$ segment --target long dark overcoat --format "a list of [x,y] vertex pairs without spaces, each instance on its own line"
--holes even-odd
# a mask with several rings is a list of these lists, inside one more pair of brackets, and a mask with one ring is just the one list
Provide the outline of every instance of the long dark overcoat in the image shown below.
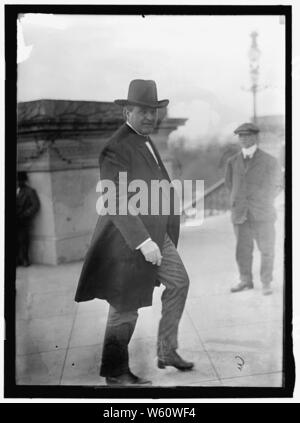
[[[178,242],[180,217],[178,213],[174,213],[174,196],[170,195],[169,199],[170,203],[170,214],[151,214],[151,199],[149,199],[149,213],[145,215],[122,214],[99,216],[91,244],[85,258],[75,297],[76,302],[87,301],[96,298],[104,299],[119,310],[124,311],[152,305],[153,289],[157,283],[156,279],[157,267],[146,261],[141,251],[136,249],[143,241],[150,237],[162,249],[164,239],[166,232],[177,247]],[[135,179],[144,181],[150,193],[151,181],[156,180],[160,181],[164,180],[171,182],[158,152],[152,142],[152,146],[158,160],[158,165],[145,143],[145,137],[138,135],[125,123],[111,138],[102,151],[99,158],[100,172],[100,180],[112,180],[117,184],[120,172],[127,172],[128,184]],[[128,198],[133,195],[129,193]]]
[[230,192],[230,200],[232,215],[232,223],[237,224],[243,223],[246,219],[248,211],[256,221],[273,221],[276,217],[274,205],[274,199],[282,187],[282,178],[280,169],[277,160],[269,154],[258,148],[247,165],[246,166],[241,152],[235,155],[228,160],[225,176],[225,183]]

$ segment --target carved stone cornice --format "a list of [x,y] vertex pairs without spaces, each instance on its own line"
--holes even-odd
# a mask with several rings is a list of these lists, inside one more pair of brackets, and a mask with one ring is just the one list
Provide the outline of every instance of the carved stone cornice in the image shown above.
[[[18,167],[25,170],[36,171],[45,171],[91,167],[98,167],[98,157],[105,142],[124,121],[122,113],[122,108],[114,103],[104,102],[58,100],[38,100],[27,102],[22,102],[18,104],[17,114],[18,118],[17,141]],[[167,139],[169,133],[185,123],[186,119],[177,119],[167,118],[167,110],[159,110],[159,116],[157,128],[152,136],[157,139],[157,150],[165,150],[166,146],[160,144],[162,139]]]

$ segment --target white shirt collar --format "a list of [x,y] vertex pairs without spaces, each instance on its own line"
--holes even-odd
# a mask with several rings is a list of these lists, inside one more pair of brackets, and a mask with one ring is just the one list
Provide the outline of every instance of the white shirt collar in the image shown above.
[[144,135],[140,133],[127,121],[126,120],[126,124],[135,132],[139,135],[140,135],[147,139],[146,143],[145,143],[150,151],[154,158],[158,165],[158,160],[155,154],[149,141],[149,136],[145,135]]
[[142,134],[135,129],[127,120],[126,123],[134,132],[135,132],[139,135],[144,136],[142,137],[148,138],[148,136],[143,134]]
[[247,148],[242,148],[242,153],[244,158],[249,157],[250,159],[252,158],[254,154],[257,149],[257,144],[252,145],[251,147]]

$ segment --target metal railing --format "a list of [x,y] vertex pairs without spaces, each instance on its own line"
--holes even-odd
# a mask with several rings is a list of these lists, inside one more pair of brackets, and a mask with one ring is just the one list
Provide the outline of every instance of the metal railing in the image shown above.
[[184,207],[181,218],[181,222],[184,223],[188,221],[193,219],[193,213],[197,207],[204,207],[204,217],[207,217],[225,213],[229,208],[229,194],[225,186],[225,181],[223,177],[221,180],[220,180],[205,191],[204,194],[196,195],[196,198]]

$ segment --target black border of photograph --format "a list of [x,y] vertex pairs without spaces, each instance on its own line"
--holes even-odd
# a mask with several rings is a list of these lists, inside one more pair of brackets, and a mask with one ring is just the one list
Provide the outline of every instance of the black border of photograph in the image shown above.
[[[124,6],[60,5],[5,5],[5,57],[6,61],[5,106],[5,310],[6,336],[4,350],[4,398],[145,398],[253,398],[292,397],[295,379],[295,369],[292,346],[292,200],[291,196],[292,184],[292,105],[291,56],[292,10],[291,6],[183,6],[164,5],[159,6],[141,5]],[[16,92],[17,76],[16,53],[17,39],[16,35],[18,15],[23,13],[83,14],[116,15],[128,15],[133,14],[150,15],[280,15],[285,16],[286,28],[286,164],[285,184],[286,188],[285,207],[285,262],[284,319],[283,368],[285,376],[283,387],[243,387],[168,387],[122,388],[114,389],[104,386],[53,386],[45,385],[33,386],[16,384],[15,359],[16,361],[15,326],[16,321],[15,312],[16,288],[15,248],[16,228],[14,217],[15,209],[15,191],[10,187],[15,186],[16,179],[17,97]]]

